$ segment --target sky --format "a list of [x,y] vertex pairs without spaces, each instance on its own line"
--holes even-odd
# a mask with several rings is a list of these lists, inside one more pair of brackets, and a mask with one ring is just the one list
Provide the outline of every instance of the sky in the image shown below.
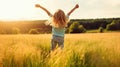
[[77,4],[79,4],[79,8],[74,11],[70,16],[70,19],[81,19],[98,18],[107,18],[120,17],[120,0],[0,0],[0,20],[39,20],[48,19],[49,17],[44,11],[38,8],[35,8],[35,4],[39,4],[47,9],[53,14],[54,14],[54,12],[58,9],[62,9],[66,14]]

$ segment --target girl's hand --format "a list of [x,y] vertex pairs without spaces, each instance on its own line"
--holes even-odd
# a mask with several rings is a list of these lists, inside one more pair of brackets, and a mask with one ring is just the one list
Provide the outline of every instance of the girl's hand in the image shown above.
[[79,5],[77,4],[76,3],[75,8],[79,8]]
[[35,7],[40,7],[40,5],[39,4],[35,4]]

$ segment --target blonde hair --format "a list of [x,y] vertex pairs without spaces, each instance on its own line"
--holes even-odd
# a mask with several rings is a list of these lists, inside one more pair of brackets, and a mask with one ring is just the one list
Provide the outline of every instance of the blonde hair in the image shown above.
[[64,11],[63,11],[60,9],[58,9],[54,14],[52,18],[52,22],[53,20],[52,24],[55,28],[56,27],[62,28],[66,26],[67,24],[67,20],[68,20],[65,15]]

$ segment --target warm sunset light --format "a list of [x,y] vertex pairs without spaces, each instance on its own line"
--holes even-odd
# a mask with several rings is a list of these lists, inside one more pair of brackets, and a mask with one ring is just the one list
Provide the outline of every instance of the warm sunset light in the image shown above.
[[34,0],[0,0],[0,20],[14,20],[29,19],[33,19],[35,15],[36,17],[37,18],[36,14],[37,15],[38,13],[38,15],[40,14],[35,11],[39,11],[34,7],[35,2],[38,2]]
[[44,19],[48,19],[48,17],[46,13],[40,9],[36,8],[35,7],[35,3],[40,4],[45,7],[49,10],[50,10],[51,13],[54,13],[55,11],[55,10],[59,9],[59,8],[64,10],[66,14],[75,4],[79,4],[80,6],[80,8],[74,12],[75,13],[71,15],[70,18],[97,18],[114,17],[120,17],[120,1],[118,0],[91,0],[91,2],[90,2],[87,0],[53,0],[55,1],[51,0],[0,0],[0,20],[27,20]]

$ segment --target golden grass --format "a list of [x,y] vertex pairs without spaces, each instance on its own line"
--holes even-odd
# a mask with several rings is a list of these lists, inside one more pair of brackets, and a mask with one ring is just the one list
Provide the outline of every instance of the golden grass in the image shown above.
[[89,33],[85,34],[66,34],[65,37],[65,46],[63,50],[57,49],[53,52],[49,53],[50,49],[50,44],[51,34],[47,34],[31,35],[10,35],[0,35],[0,67],[69,67],[73,66],[90,67],[94,67],[92,66],[99,67],[120,67],[120,33]]

